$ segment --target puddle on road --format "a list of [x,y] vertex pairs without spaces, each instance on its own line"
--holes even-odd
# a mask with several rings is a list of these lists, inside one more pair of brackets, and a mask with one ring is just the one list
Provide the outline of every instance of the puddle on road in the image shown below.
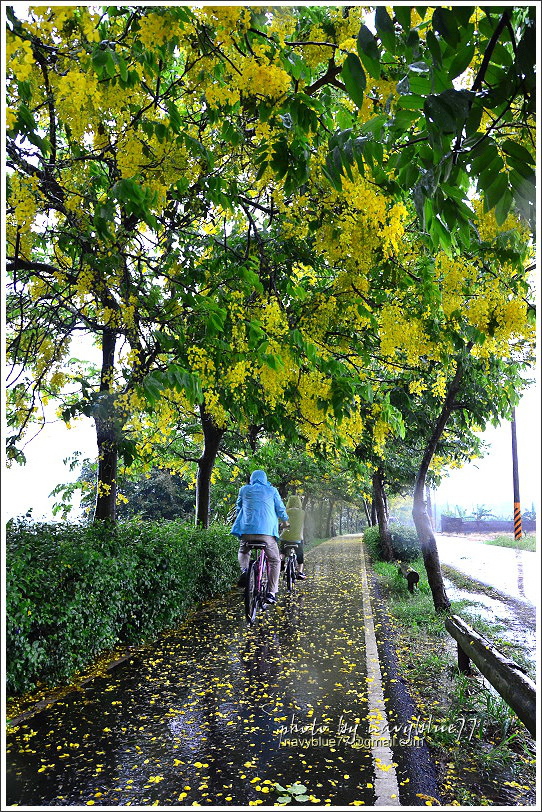
[[471,604],[465,607],[466,612],[473,615],[478,615],[484,620],[497,626],[496,633],[499,637],[521,647],[526,657],[532,662],[533,666],[536,662],[537,643],[534,625],[527,621],[525,617],[521,617],[516,610],[503,601],[481,593],[473,593],[459,588],[448,579],[444,578],[445,587],[449,598],[453,601],[466,600]]
[[123,662],[105,678],[98,678],[22,724],[8,736],[7,777],[8,803],[28,806],[105,805],[273,805],[278,795],[273,782],[286,786],[300,780],[307,787],[313,803],[337,805],[374,802],[374,771],[370,747],[348,744],[354,730],[359,742],[368,741],[364,629],[355,569],[336,547],[333,556],[318,555],[318,571],[322,574],[299,586],[294,598],[282,594],[278,606],[259,617],[255,628],[246,628],[240,594],[235,593],[206,605],[177,631],[161,638],[145,655]]

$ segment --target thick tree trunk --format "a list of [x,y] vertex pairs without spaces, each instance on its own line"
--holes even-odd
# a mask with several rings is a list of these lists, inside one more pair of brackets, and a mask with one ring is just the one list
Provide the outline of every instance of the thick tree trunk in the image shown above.
[[117,470],[119,425],[113,401],[114,397],[111,392],[111,384],[113,376],[116,339],[116,333],[109,329],[104,329],[102,340],[102,363],[100,389],[100,398],[94,414],[98,449],[98,461],[97,492],[94,516],[94,521],[109,520],[116,521],[117,483]]
[[413,509],[412,513],[420,544],[434,604],[436,611],[448,611],[450,607],[450,602],[447,596],[443,580],[435,537],[424,499],[427,472],[437,446],[454,406],[454,401],[459,390],[462,376],[462,369],[459,363],[457,370],[449,386],[443,406],[432,435],[426,447],[417,476],[414,490]]
[[433,530],[435,530],[435,524],[433,518],[432,504],[431,497],[431,490],[429,486],[430,485],[426,485],[426,508],[430,523]]
[[383,558],[387,561],[391,561],[395,558],[392,547],[391,534],[389,530],[382,470],[379,469],[374,472],[372,479],[373,491],[373,505],[375,505],[379,529],[380,541]]
[[204,403],[200,407],[201,421],[204,439],[203,452],[198,462],[196,493],[196,524],[205,528],[209,527],[210,512],[211,475],[224,431],[216,426],[212,418],[205,410]]

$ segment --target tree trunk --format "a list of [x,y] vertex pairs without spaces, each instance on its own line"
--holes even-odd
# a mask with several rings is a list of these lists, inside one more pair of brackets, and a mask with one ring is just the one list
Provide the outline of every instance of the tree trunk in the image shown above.
[[216,426],[212,418],[205,410],[204,403],[200,407],[201,421],[204,439],[203,453],[198,461],[196,492],[196,525],[206,528],[209,526],[210,514],[211,475],[224,431]]
[[251,424],[248,430],[248,442],[252,453],[255,454],[257,450],[257,440],[261,427],[262,426]]
[[435,523],[433,519],[432,503],[431,498],[431,490],[429,485],[426,485],[426,508],[430,523],[433,530],[435,530]]
[[326,537],[331,537],[331,525],[332,513],[334,505],[333,500],[329,500],[329,504],[326,522]]
[[116,339],[116,333],[109,329],[104,329],[102,340],[102,362],[100,388],[100,398],[94,413],[98,450],[98,466],[96,502],[94,516],[94,521],[107,520],[116,521],[117,483],[117,470],[119,427],[118,419],[115,413],[114,396],[111,392],[111,384],[113,376]]
[[363,505],[368,526],[371,526],[371,516],[370,512],[369,507],[366,500],[364,498],[363,501]]
[[426,571],[436,611],[448,611],[450,607],[450,602],[447,596],[442,576],[436,542],[424,499],[427,472],[437,446],[453,409],[455,398],[460,388],[462,373],[461,364],[458,364],[456,372],[449,386],[443,406],[432,435],[427,444],[420,466],[415,484],[412,515],[419,539]]
[[382,470],[381,468],[374,472],[372,479],[373,491],[373,505],[375,505],[379,529],[380,540],[380,544],[384,560],[391,561],[395,558],[392,547],[391,534],[389,530]]
[[375,526],[377,523],[377,512],[375,503],[373,498],[373,500],[371,504],[371,526]]

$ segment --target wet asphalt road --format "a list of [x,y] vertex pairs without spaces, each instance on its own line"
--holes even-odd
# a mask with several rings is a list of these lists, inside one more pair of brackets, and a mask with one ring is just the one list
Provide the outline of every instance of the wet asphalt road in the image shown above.
[[[294,596],[288,596],[281,585],[278,605],[259,616],[255,627],[246,627],[240,591],[236,590],[203,606],[180,626],[110,672],[106,677],[99,677],[23,722],[7,735],[6,772],[8,806],[179,806],[190,805],[273,806],[281,794],[273,784],[287,786],[299,781],[308,788],[306,806],[384,805],[387,791],[389,804],[425,805],[415,793],[407,762],[398,746],[393,749],[394,764],[388,764],[374,748],[368,718],[372,712],[373,656],[367,656],[364,618],[369,620],[362,596],[363,558],[359,541],[349,539],[324,543],[306,556],[307,581],[298,583]],[[382,685],[386,704],[396,688],[382,665]],[[387,781],[396,774],[396,793]]]

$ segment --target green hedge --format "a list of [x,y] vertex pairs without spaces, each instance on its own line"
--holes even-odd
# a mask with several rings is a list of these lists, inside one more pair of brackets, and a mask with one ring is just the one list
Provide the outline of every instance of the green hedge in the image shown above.
[[[390,529],[392,542],[392,546],[396,559],[406,562],[412,562],[421,554],[421,550],[419,540],[415,528],[406,525],[396,524],[391,524]],[[370,553],[373,560],[384,560],[381,547],[379,530],[378,526],[373,526],[366,529],[363,535],[363,539]]]
[[17,694],[34,688],[38,682],[55,683],[67,679],[101,653],[121,643],[138,643],[179,622],[195,604],[231,587],[237,576],[237,545],[228,528],[216,525],[206,531],[178,521],[146,522],[135,521],[116,525],[32,524],[10,521],[7,528],[6,583],[7,687],[10,694]]

